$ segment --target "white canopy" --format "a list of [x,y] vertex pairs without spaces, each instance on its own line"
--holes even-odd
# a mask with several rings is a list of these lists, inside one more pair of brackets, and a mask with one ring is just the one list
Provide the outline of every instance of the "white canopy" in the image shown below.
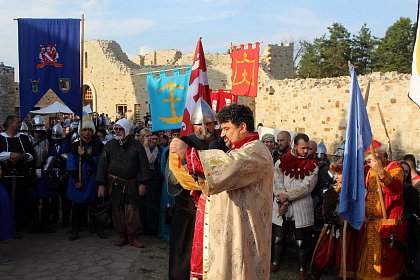
[[30,111],[30,113],[39,114],[53,114],[58,113],[69,114],[73,114],[73,112],[65,105],[57,101],[52,104],[44,108],[38,110]]
[[93,113],[91,108],[90,105],[91,104],[89,104],[85,106],[84,105],[83,110],[84,115],[85,113],[87,114],[91,114]]
[[[67,106],[63,104],[58,101],[57,101],[52,104],[44,108],[37,110],[30,111],[30,113],[39,114],[53,114],[58,113],[69,114],[73,114],[73,113]],[[92,112],[92,110],[89,104],[83,107],[83,113],[86,114],[91,114]]]

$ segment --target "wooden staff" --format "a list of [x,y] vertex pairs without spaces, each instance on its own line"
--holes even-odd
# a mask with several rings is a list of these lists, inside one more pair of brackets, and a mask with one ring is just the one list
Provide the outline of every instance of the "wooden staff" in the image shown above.
[[[81,19],[81,46],[80,50],[81,54],[80,67],[80,80],[81,100],[81,105],[83,109],[83,101],[84,97],[83,90],[83,79],[84,49],[84,14],[82,14]],[[81,133],[83,121],[83,110],[82,112],[82,116],[78,116],[80,117],[78,129],[79,137],[79,144],[81,148],[82,146],[82,140]],[[80,155],[79,156],[79,182],[82,183],[82,159]]]
[[[378,190],[379,197],[381,205],[381,209],[383,214],[383,219],[387,220],[387,215],[384,201],[383,197],[382,188],[381,188],[379,183],[379,179],[378,175],[376,175],[376,179]],[[369,79],[365,94],[364,99],[366,107],[367,106],[368,98],[369,100],[370,86],[370,81]],[[387,132],[385,123],[382,112],[380,110],[379,104],[378,102],[378,107],[381,115],[381,119],[383,124],[385,128],[386,133],[390,142],[389,137]],[[377,159],[375,152],[374,151],[373,144],[372,142],[370,146],[372,158]],[[350,67],[351,63],[349,62],[348,62]],[[373,140],[373,135],[372,138]]]
[[[384,201],[382,189],[380,185],[379,178],[378,174],[376,174],[376,179],[378,191],[383,217],[384,220],[387,220],[387,215]],[[370,148],[371,154],[373,159],[377,160],[377,158],[374,150],[373,143],[373,141],[370,146]]]
[[177,69],[179,70],[186,69],[191,66],[187,66],[189,67],[181,67],[168,69],[160,70],[145,72],[144,72],[133,74],[135,76],[145,76],[149,73],[160,73],[161,71],[168,72],[173,71]]
[[368,82],[365,93],[364,100],[366,107],[368,102],[370,90],[370,85],[371,81],[369,79]]
[[392,154],[392,149],[391,142],[386,125],[385,119],[379,103],[377,103],[378,110],[380,114],[382,124],[384,128],[385,132],[388,142],[388,148],[389,158],[391,161],[393,157]]
[[341,257],[342,273],[343,279],[346,280],[346,235],[347,227],[348,223],[347,220],[344,220],[343,232],[342,237],[343,238],[342,243],[342,259]]

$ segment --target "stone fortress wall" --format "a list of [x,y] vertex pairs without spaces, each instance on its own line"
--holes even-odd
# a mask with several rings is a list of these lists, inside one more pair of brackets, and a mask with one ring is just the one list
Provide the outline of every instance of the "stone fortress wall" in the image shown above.
[[9,66],[4,65],[4,63],[0,61],[0,99],[1,97],[0,106],[0,125],[2,125],[6,117],[10,114],[14,114],[16,99],[16,89],[17,85],[14,81],[14,68]]
[[[257,98],[240,97],[238,102],[247,104],[255,110],[256,123],[262,123],[267,127],[305,132],[316,141],[322,141],[326,144],[329,154],[333,152],[344,138],[347,120],[350,84],[350,76],[322,79],[293,79],[293,43],[276,45],[267,44],[260,58],[259,83],[259,92]],[[176,50],[168,50],[156,51],[143,56],[137,56],[131,61],[116,41],[93,40],[85,42],[84,69],[84,85],[91,89],[93,97],[93,111],[106,113],[114,120],[117,104],[127,105],[127,117],[132,120],[139,118],[149,111],[148,95],[145,72],[189,66],[192,64],[194,52],[184,54]],[[420,145],[415,143],[420,135],[420,127],[419,108],[407,97],[410,76],[393,72],[388,73],[375,73],[359,77],[360,86],[364,92],[369,78],[371,85],[368,110],[374,137],[385,143],[386,138],[377,107],[379,102],[383,112],[393,148],[398,155],[408,152],[420,155]],[[210,87],[214,89],[231,89],[231,60],[228,54],[207,54],[206,59]],[[36,106],[43,107],[57,99],[53,93],[48,93]],[[5,96],[3,81],[0,85],[1,96]],[[7,72],[0,67],[1,77]],[[16,98],[15,108],[20,103]],[[135,107],[141,111],[136,112]]]

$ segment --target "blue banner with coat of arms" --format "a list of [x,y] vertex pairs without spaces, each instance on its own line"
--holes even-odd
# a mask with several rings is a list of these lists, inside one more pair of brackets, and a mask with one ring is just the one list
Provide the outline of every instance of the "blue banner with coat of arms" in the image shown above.
[[50,88],[76,115],[82,116],[82,108],[80,84],[80,19],[42,19],[20,18],[18,24],[19,77],[20,105],[21,116],[25,117],[33,108]]
[[151,72],[147,72],[147,86],[149,94],[152,122],[152,131],[168,130],[181,128],[187,94],[191,69],[191,67],[187,67],[186,74],[180,74],[178,69],[173,69],[173,76],[167,76],[164,70],[160,71],[158,78],[154,78]]

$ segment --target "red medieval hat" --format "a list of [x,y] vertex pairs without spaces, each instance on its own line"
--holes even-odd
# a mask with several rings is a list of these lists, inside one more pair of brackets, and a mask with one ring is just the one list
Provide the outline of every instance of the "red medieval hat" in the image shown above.
[[[373,148],[375,149],[379,149],[377,148],[381,147],[381,143],[379,141],[372,139]],[[370,152],[370,150],[371,146],[370,146],[364,151],[366,152]]]

